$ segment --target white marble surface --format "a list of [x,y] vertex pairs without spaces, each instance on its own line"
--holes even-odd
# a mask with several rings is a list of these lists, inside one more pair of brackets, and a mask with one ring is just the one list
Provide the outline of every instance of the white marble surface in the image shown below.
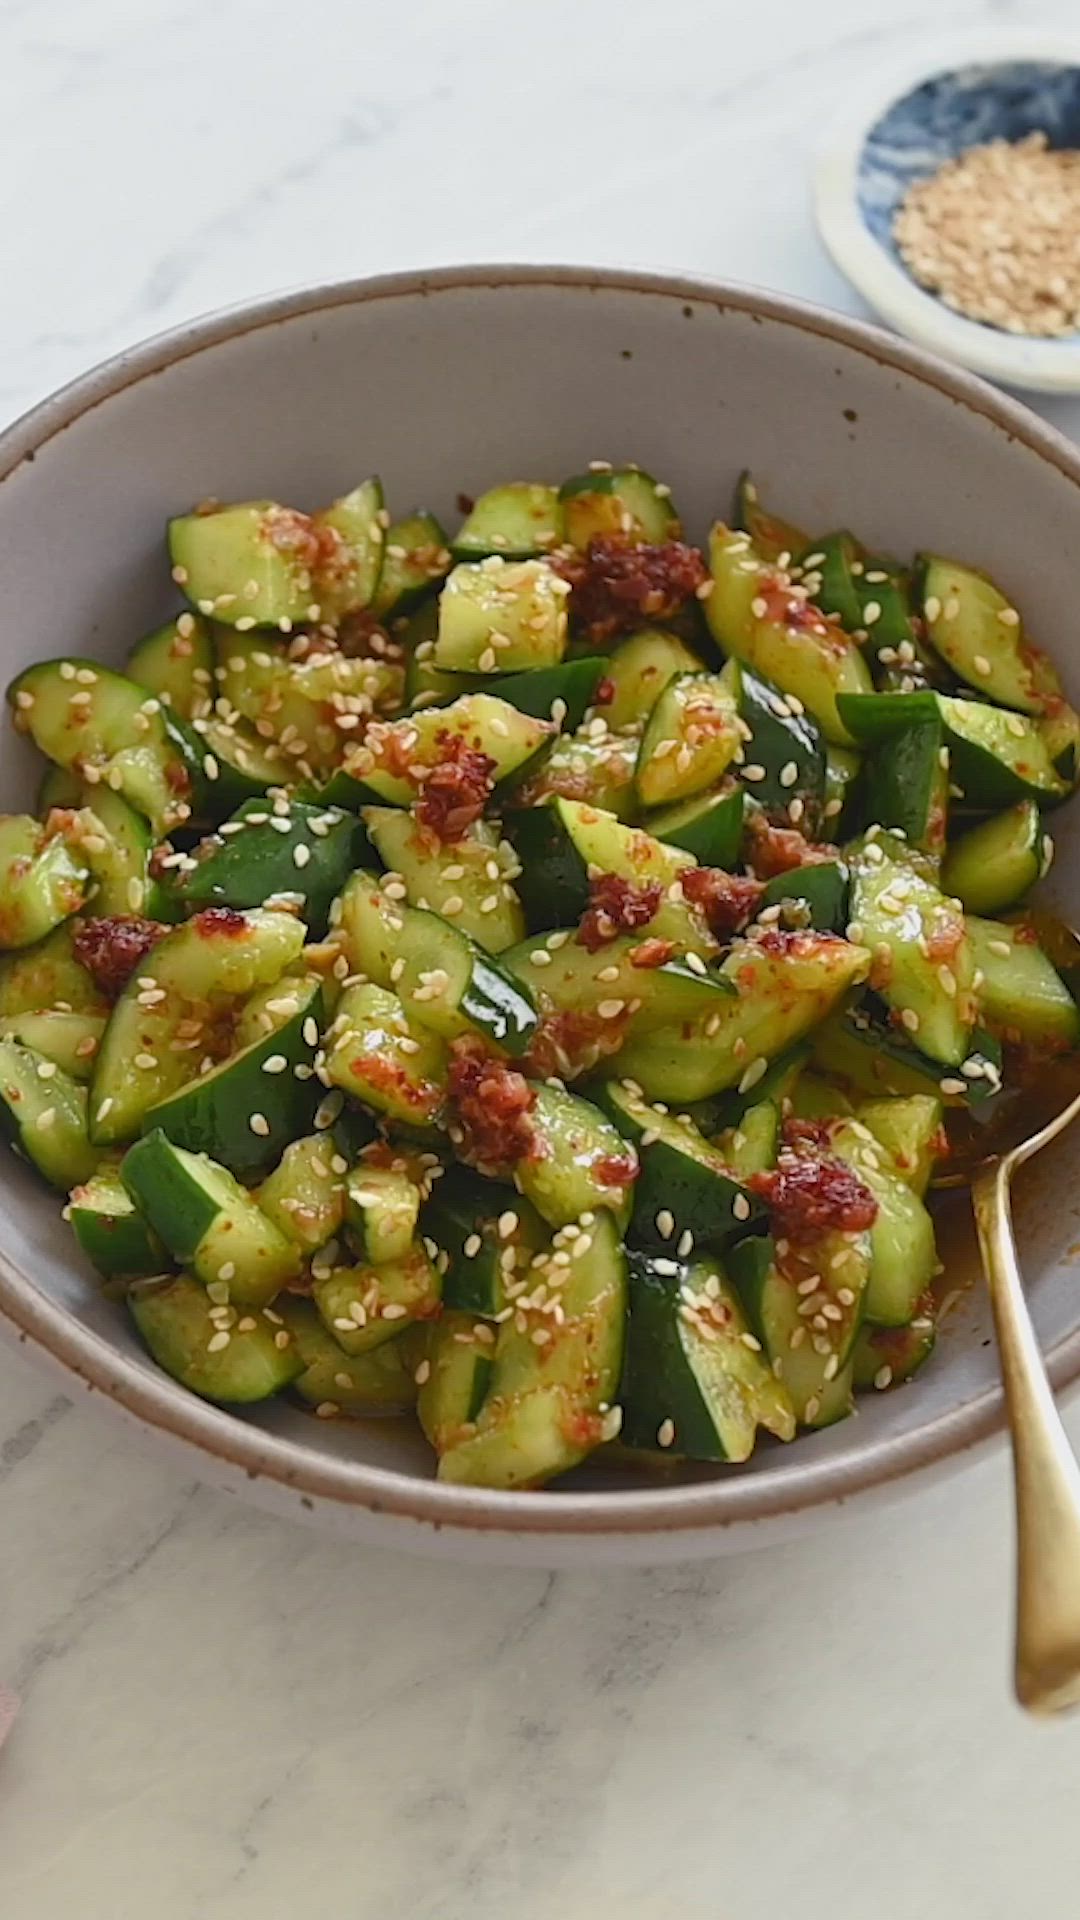
[[[772,1552],[686,1571],[542,1575],[419,1563],[322,1540],[196,1489],[93,1408],[69,1405],[23,1361],[0,1353],[0,1677],[23,1694],[23,1714],[0,1760],[0,1913],[15,1920],[275,1920],[311,1910],[365,1920],[545,1920],[553,1913],[695,1920],[995,1920],[1076,1911],[1078,1727],[1025,1724],[1005,1693],[1010,1537],[1005,1463],[999,1457],[910,1502]],[[751,7],[728,0],[550,0],[540,9],[502,0],[310,0],[294,10],[252,0],[0,0],[1,417],[9,417],[100,356],[195,312],[283,284],[468,257],[626,261],[720,272],[856,306],[818,247],[807,213],[806,161],[828,99],[900,49],[962,24],[1071,22],[1076,0],[1027,7],[1022,0],[830,0]],[[1060,403],[1053,416],[1080,435],[1080,403]]]

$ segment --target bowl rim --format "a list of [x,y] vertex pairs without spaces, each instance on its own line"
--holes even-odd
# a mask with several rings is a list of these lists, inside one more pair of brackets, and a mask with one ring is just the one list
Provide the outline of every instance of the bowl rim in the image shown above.
[[[802,1515],[907,1481],[989,1441],[1003,1426],[1003,1392],[995,1384],[941,1413],[908,1436],[871,1442],[850,1461],[808,1458],[798,1472],[771,1483],[755,1475],[723,1477],[687,1485],[607,1490],[522,1493],[460,1487],[316,1451],[196,1398],[166,1376],[155,1376],[93,1329],[84,1328],[0,1247],[0,1325],[84,1388],[101,1393],[137,1423],[203,1459],[206,1477],[261,1480],[310,1509],[321,1502],[458,1534],[548,1537],[553,1542],[582,1536],[684,1538],[689,1552],[701,1534]],[[816,336],[922,382],[944,398],[984,418],[1080,488],[1080,450],[1028,410],[966,373],[875,327],[797,298],[704,276],[591,266],[500,263],[397,272],[274,293],[207,314],[124,349],[39,402],[0,434],[0,484],[66,428],[111,398],[199,352],[288,321],[345,306],[474,290],[535,289],[601,290],[739,312]],[[1045,1355],[1052,1385],[1059,1390],[1080,1378],[1080,1323]]]
[[1080,393],[1080,331],[1056,341],[1006,334],[954,312],[915,281],[868,230],[859,207],[858,170],[870,132],[889,109],[934,78],[965,68],[1042,64],[1080,69],[1080,35],[1075,30],[991,28],[973,34],[949,34],[935,41],[930,56],[923,50],[869,69],[849,92],[848,103],[830,122],[814,164],[813,199],[820,234],[836,266],[881,316],[912,341],[988,379],[1033,392],[1064,394]]

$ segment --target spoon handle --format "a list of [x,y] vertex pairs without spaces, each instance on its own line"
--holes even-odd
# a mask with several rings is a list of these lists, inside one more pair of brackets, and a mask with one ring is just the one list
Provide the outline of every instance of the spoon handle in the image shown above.
[[1017,1579],[1015,1645],[1015,1690],[1021,1705],[1033,1712],[1051,1713],[1080,1702],[1080,1473],[1054,1402],[1024,1294],[1013,1235],[1007,1163],[1001,1162],[974,1178],[972,1194],[976,1226],[992,1304],[1012,1441],[1017,1529]]

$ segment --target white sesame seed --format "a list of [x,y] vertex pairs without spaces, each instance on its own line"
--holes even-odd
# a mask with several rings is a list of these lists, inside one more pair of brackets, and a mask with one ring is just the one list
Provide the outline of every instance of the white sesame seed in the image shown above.
[[676,1428],[673,1420],[669,1417],[663,1420],[657,1429],[657,1442],[660,1448],[667,1449],[671,1447],[676,1437]]
[[251,1131],[258,1136],[263,1137],[268,1136],[270,1132],[270,1123],[263,1114],[256,1112],[249,1117],[249,1126]]
[[891,1366],[884,1365],[874,1374],[874,1387],[880,1390],[884,1390],[891,1384],[893,1376]]

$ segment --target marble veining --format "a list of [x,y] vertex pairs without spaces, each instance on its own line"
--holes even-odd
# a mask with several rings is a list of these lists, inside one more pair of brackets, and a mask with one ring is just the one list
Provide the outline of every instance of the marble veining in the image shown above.
[[[80,1394],[72,1401],[16,1351],[0,1351],[0,1682],[20,1691],[23,1711],[0,1756],[0,1914],[14,1920],[280,1920],[308,1910],[370,1920],[536,1920],[618,1912],[622,1920],[865,1920],[999,1920],[1075,1909],[1077,1726],[1038,1727],[1021,1720],[1006,1695],[1010,1532],[1006,1462],[997,1456],[905,1503],[857,1516],[771,1552],[689,1569],[551,1575],[424,1563],[311,1534],[201,1489]],[[195,312],[284,285],[431,262],[512,257],[683,267],[764,282],[858,311],[816,240],[807,208],[807,164],[827,102],[935,31],[1000,21],[1071,24],[1074,0],[895,0],[887,11],[849,0],[750,9],[728,0],[549,0],[542,15],[488,0],[414,0],[406,15],[370,0],[314,0],[290,13],[257,0],[0,0],[0,190],[5,270],[0,316],[0,415],[9,418],[96,359]],[[1046,413],[1080,437],[1080,402],[1058,402]]]

